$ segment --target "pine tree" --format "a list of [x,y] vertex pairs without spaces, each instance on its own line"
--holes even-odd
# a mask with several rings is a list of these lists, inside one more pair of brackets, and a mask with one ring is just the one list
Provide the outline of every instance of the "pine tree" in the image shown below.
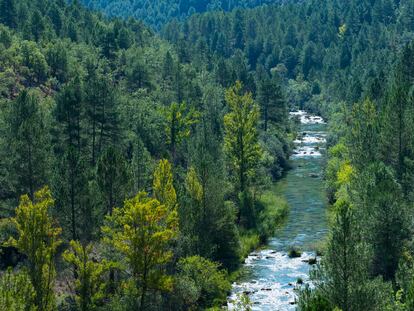
[[28,93],[25,89],[11,105],[6,118],[7,128],[7,136],[10,159],[11,176],[15,185],[16,196],[28,193],[30,198],[33,199],[35,190],[40,188],[46,184],[49,178],[50,146],[51,147],[47,125],[47,117],[45,111],[42,111],[41,103],[37,95]]
[[22,271],[17,273],[13,273],[9,268],[0,278],[0,307],[2,310],[25,311],[36,311],[36,307],[34,303],[35,291],[30,279],[26,272]]
[[126,162],[121,153],[115,148],[115,147],[111,146],[106,149],[99,160],[97,167],[97,182],[105,203],[105,208],[106,214],[111,215],[114,208],[122,203],[129,191],[129,177]]
[[98,72],[94,71],[91,73],[85,88],[86,113],[89,126],[88,133],[91,152],[90,156],[92,165],[94,166],[102,151],[107,145],[115,140],[118,130],[118,118],[117,109],[116,92],[110,80],[110,78]]
[[16,3],[14,0],[2,0],[0,3],[0,22],[12,28],[16,28],[18,23],[18,16],[17,12]]
[[55,177],[54,188],[57,195],[57,202],[64,212],[65,223],[69,225],[72,239],[77,240],[79,237],[79,230],[82,226],[79,220],[82,207],[81,204],[84,194],[87,188],[87,172],[85,168],[84,141],[84,130],[83,126],[84,112],[83,91],[81,82],[79,77],[77,77],[63,88],[57,97],[55,115],[60,124],[56,131],[58,144],[57,149],[58,169],[59,173]]
[[268,131],[268,125],[269,121],[274,123],[279,126],[280,126],[286,123],[288,118],[286,105],[279,81],[276,76],[272,77],[273,78],[266,77],[260,82],[258,92],[258,100],[260,104],[263,119],[264,127],[264,131]]
[[334,306],[338,306],[342,310],[350,311],[353,310],[366,310],[361,305],[363,283],[368,279],[368,255],[366,251],[366,246],[362,244],[356,224],[355,211],[345,199],[342,199],[335,204],[335,218],[331,235],[328,242],[327,251],[322,263],[322,271],[327,275],[322,280],[320,285],[324,293]]

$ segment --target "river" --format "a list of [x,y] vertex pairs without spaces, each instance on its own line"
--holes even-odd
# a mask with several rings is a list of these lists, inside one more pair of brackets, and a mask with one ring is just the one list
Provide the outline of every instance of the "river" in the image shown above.
[[[305,283],[309,281],[309,271],[311,267],[308,262],[316,257],[315,251],[315,244],[322,240],[327,233],[326,202],[322,177],[325,145],[326,145],[326,125],[322,118],[310,115],[303,111],[291,112],[292,117],[298,117],[301,121],[299,138],[295,141],[295,149],[291,161],[293,167],[282,180],[277,183],[275,190],[288,201],[290,208],[289,214],[285,224],[278,230],[275,237],[271,239],[264,249],[250,254],[245,260],[243,277],[233,284],[232,293],[229,299],[229,308],[234,309],[233,303],[242,292],[248,295],[254,310],[290,311],[296,309],[296,297],[294,289],[299,279]],[[303,250],[302,256],[298,258],[289,258],[288,251],[293,246]]]

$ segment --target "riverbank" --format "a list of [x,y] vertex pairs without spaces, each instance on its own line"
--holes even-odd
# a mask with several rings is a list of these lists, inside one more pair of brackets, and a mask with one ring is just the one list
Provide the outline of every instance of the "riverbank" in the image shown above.
[[[267,243],[269,238],[273,237],[277,228],[283,224],[287,217],[289,209],[289,205],[285,199],[275,193],[273,190],[269,189],[263,193],[257,201],[258,209],[261,210],[258,223],[256,228],[249,230],[244,230],[240,232],[240,239],[241,247],[240,256],[243,263],[249,254]],[[276,185],[274,183],[273,189]]]
[[[300,120],[300,133],[295,141],[295,149],[291,159],[293,169],[287,172],[286,176],[277,183],[277,188],[274,194],[285,198],[290,207],[286,223],[275,234],[265,246],[249,254],[246,260],[240,276],[233,284],[233,290],[228,302],[229,309],[233,309],[241,294],[247,295],[252,304],[252,309],[261,311],[279,310],[288,311],[295,310],[296,297],[295,288],[298,284],[309,282],[309,270],[316,257],[316,245],[323,241],[327,233],[326,208],[327,204],[322,174],[323,170],[326,139],[326,126],[324,120],[320,117],[311,115],[301,111],[291,113]],[[293,248],[302,250],[301,257],[291,258],[288,251]]]

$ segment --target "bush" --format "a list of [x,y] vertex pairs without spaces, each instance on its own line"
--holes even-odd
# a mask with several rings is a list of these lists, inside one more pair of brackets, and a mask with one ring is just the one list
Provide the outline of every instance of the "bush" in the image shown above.
[[264,243],[266,242],[268,238],[274,235],[276,230],[284,221],[288,213],[289,207],[288,203],[285,199],[278,196],[272,191],[266,191],[260,198],[258,204],[261,210],[259,217],[259,221],[258,230],[260,237],[261,242]]
[[25,272],[13,273],[10,268],[0,279],[0,306],[1,310],[28,311],[34,311],[37,309],[34,305],[35,292],[33,288],[32,284],[28,276]]
[[260,243],[260,235],[251,231],[246,231],[242,233],[241,232],[240,241],[240,255],[241,259],[242,259],[246,258],[249,254],[257,248],[259,247]]
[[202,308],[206,308],[215,306],[219,306],[225,303],[227,298],[227,295],[231,288],[231,284],[227,278],[227,272],[219,269],[219,264],[199,256],[192,256],[180,260],[178,264],[178,273],[177,278],[175,281],[175,286],[179,291],[181,301],[187,304],[187,307],[192,304],[196,305]]
[[303,311],[332,311],[333,307],[328,300],[322,294],[319,290],[311,290],[307,284],[306,286],[299,288],[298,291],[299,301],[298,306],[298,310]]

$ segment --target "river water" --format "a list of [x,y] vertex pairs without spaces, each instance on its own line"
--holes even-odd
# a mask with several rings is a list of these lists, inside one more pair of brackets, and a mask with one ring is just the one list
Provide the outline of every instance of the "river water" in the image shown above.
[[[324,154],[326,142],[326,124],[320,117],[310,115],[303,111],[291,112],[292,117],[298,117],[301,122],[299,138],[295,142],[295,150],[291,160],[293,169],[288,172],[285,178],[278,182],[275,190],[289,202],[290,210],[286,223],[278,230],[276,236],[270,240],[265,249],[253,253],[245,260],[243,277],[234,284],[228,305],[230,309],[234,309],[234,304],[241,292],[248,295],[254,310],[290,311],[296,309],[296,297],[294,289],[299,279],[306,283],[309,279],[309,271],[311,267],[307,261],[316,258],[315,244],[322,240],[327,233],[326,202],[322,177]],[[293,246],[303,251],[301,258],[289,258],[288,251]]]

